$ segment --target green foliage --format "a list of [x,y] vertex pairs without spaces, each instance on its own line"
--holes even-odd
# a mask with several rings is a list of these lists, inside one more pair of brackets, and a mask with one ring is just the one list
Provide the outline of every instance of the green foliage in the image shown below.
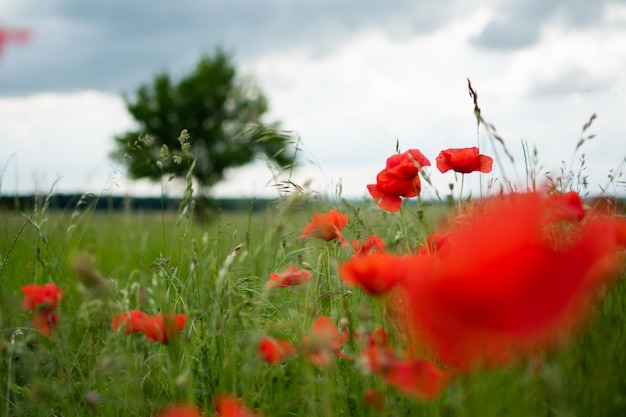
[[[294,162],[294,151],[290,143],[290,136],[278,130],[278,123],[262,124],[262,118],[268,109],[268,103],[264,95],[251,79],[239,78],[229,55],[219,48],[213,56],[202,58],[195,69],[177,82],[165,73],[156,76],[151,84],[141,85],[133,98],[126,98],[127,109],[139,124],[139,128],[115,137],[116,149],[113,155],[128,166],[128,172],[131,177],[158,180],[167,174],[183,178],[187,174],[189,166],[181,161],[188,157],[198,160],[192,174],[201,186],[210,187],[223,179],[225,169],[250,163],[256,155],[263,155],[283,168]],[[179,139],[186,130],[186,142]]]

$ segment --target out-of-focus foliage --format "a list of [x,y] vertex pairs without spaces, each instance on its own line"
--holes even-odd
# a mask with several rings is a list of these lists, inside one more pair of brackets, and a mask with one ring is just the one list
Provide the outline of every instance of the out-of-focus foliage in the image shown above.
[[[210,187],[223,179],[225,170],[251,162],[256,155],[264,155],[271,161],[284,168],[294,161],[294,150],[290,145],[290,136],[278,130],[278,123],[262,124],[262,117],[268,110],[267,99],[251,79],[239,77],[229,54],[218,48],[212,56],[205,56],[191,73],[176,81],[165,73],[155,76],[153,83],[140,86],[133,98],[126,98],[127,109],[138,123],[139,128],[115,137],[116,149],[112,156],[126,163],[130,177],[158,180],[164,175],[183,177],[188,174],[189,164],[181,162],[186,158],[196,159],[193,175],[201,187]],[[180,135],[184,129],[188,134]]]

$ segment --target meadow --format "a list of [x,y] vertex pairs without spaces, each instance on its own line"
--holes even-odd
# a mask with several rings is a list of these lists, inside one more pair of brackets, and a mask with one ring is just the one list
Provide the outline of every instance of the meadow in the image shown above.
[[[187,187],[178,211],[102,211],[83,199],[65,210],[51,210],[45,196],[28,212],[1,211],[0,229],[0,416],[155,416],[159,417],[360,416],[626,416],[626,284],[623,280],[626,218],[614,199],[583,200],[586,183],[583,156],[577,169],[571,166],[540,184],[538,155],[525,147],[526,186],[506,183],[507,189],[484,188],[478,196],[462,192],[465,176],[491,173],[495,161],[475,147],[443,149],[434,162],[439,172],[455,171],[458,183],[433,202],[420,198],[421,188],[431,185],[430,160],[417,149],[400,152],[399,146],[367,189],[372,199],[353,203],[338,196],[328,200],[286,179],[280,197],[263,211],[196,213],[191,177],[196,160],[188,161]],[[477,121],[506,155],[510,155],[494,127],[483,120],[473,93]],[[584,125],[576,150],[592,136],[585,136],[595,116]],[[609,179],[614,187],[624,185],[617,170]]]
[[[0,251],[2,258],[0,273],[0,416],[151,416],[173,404],[189,404],[212,416],[217,398],[235,398],[259,416],[614,416],[626,414],[626,335],[625,331],[626,285],[621,278],[606,288],[582,327],[556,349],[536,350],[533,354],[516,357],[499,366],[459,373],[434,394],[412,389],[410,382],[391,382],[364,364],[364,337],[383,327],[392,346],[400,346],[406,337],[386,313],[386,302],[340,280],[339,265],[352,257],[354,248],[337,240],[303,238],[302,231],[315,213],[327,213],[332,207],[346,214],[349,220],[342,234],[348,242],[376,234],[386,243],[386,251],[400,253],[418,250],[446,212],[456,208],[422,202],[404,206],[400,214],[381,210],[374,204],[354,204],[344,200],[333,203],[295,192],[261,212],[217,213],[201,220],[175,212],[96,211],[84,205],[59,212],[41,206],[29,213],[1,212]],[[139,332],[112,330],[112,317],[131,310],[186,315],[186,322],[179,332],[166,332],[167,343],[151,340]],[[44,337],[31,320],[31,312],[23,310],[23,285],[54,283],[63,291],[50,337]],[[337,327],[331,338],[346,334],[345,340],[328,351],[310,341],[315,320],[328,316]],[[272,287],[267,284],[270,274],[286,270],[292,264],[310,273],[312,278],[297,285]],[[259,343],[267,336],[290,345],[272,352],[280,357],[274,360],[260,354]],[[247,415],[242,411],[221,411],[219,415]]]

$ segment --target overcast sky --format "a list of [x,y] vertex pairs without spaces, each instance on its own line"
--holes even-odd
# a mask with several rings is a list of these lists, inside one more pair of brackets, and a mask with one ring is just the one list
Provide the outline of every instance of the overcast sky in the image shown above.
[[[626,149],[626,1],[612,0],[485,0],[481,1],[375,0],[236,0],[224,1],[110,0],[96,3],[65,0],[1,0],[0,27],[31,29],[30,43],[5,43],[0,58],[0,165],[2,193],[47,192],[54,182],[57,191],[156,194],[161,188],[128,181],[123,167],[108,159],[115,135],[135,126],[121,99],[163,70],[179,76],[191,71],[202,55],[212,53],[218,45],[231,52],[241,74],[254,77],[270,101],[271,111],[266,121],[280,120],[284,128],[298,133],[304,153],[303,165],[295,174],[296,183],[311,180],[314,190],[332,195],[340,183],[345,197],[365,197],[367,183],[372,183],[399,141],[400,149],[419,148],[433,163],[441,148],[476,146],[477,138],[473,107],[467,88],[467,77],[478,92],[483,116],[497,128],[514,157],[514,165],[500,158],[492,175],[482,175],[482,182],[525,184],[525,173],[522,140],[537,148],[542,171],[558,172],[563,164],[577,170],[577,157],[570,166],[581,128],[594,112],[599,116],[589,131],[597,136],[583,146],[592,194],[609,185],[608,174],[623,167]],[[229,173],[228,180],[214,189],[216,196],[275,196],[271,173],[261,162]],[[441,174],[433,167],[430,171],[434,185],[445,196],[448,183],[456,181],[453,173]],[[479,134],[482,153],[495,155],[483,128]],[[477,190],[478,175],[466,178],[466,189]],[[609,193],[626,191],[614,183]],[[168,184],[167,192],[176,195],[176,185]]]

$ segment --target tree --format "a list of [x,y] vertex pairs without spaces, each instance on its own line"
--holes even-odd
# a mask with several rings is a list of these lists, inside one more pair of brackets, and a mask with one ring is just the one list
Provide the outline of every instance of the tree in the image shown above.
[[200,61],[195,70],[176,83],[165,73],[156,76],[152,84],[139,86],[134,99],[125,98],[127,109],[139,124],[139,130],[127,132],[115,137],[116,149],[113,154],[125,163],[132,178],[148,178],[157,181],[167,174],[179,177],[187,175],[190,165],[181,163],[185,156],[196,159],[192,174],[201,187],[209,188],[223,179],[225,170],[251,162],[256,155],[263,154],[271,161],[283,168],[294,162],[295,154],[290,142],[290,136],[278,130],[279,123],[263,125],[261,119],[268,109],[268,102],[260,90],[251,79],[238,78],[230,56],[218,48],[212,57],[205,56]]

